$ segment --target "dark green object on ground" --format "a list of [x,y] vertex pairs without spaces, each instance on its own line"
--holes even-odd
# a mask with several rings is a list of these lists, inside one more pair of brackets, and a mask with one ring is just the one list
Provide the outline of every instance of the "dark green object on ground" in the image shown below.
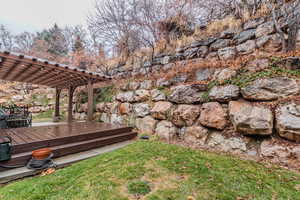
[[11,138],[6,136],[2,136],[4,137],[0,137],[0,162],[3,161],[7,161],[11,159]]

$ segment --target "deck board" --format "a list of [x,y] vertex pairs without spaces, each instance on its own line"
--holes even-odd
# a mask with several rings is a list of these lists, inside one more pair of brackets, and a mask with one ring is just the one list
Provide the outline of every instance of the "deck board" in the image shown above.
[[[134,139],[138,133],[132,132],[132,128],[124,126],[120,126],[102,123],[90,122],[83,122],[79,123],[75,123],[47,126],[24,128],[4,129],[0,129],[0,136],[12,136],[12,160],[0,162],[4,165],[24,165],[31,159],[31,151],[42,148],[52,148],[55,157],[58,157],[88,150],[128,140]],[[0,166],[0,171],[8,170]]]
[[67,138],[72,136],[76,136],[88,134],[95,132],[100,132],[112,130],[120,128],[125,128],[125,126],[120,126],[102,123],[90,122],[78,122],[76,123],[64,124],[48,126],[36,127],[24,128],[4,129],[0,129],[0,136],[4,136],[7,135],[11,137],[13,141],[12,144],[14,145],[18,145],[38,142],[51,140],[58,139]]

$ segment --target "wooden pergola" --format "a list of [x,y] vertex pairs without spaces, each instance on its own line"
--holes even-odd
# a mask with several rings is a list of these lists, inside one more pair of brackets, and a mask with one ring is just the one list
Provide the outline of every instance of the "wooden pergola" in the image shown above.
[[100,82],[107,81],[111,79],[111,78],[107,76],[103,76],[97,73],[89,72],[78,68],[56,63],[41,59],[33,57],[15,53],[6,51],[0,51],[0,79],[8,81],[13,81],[33,84],[46,86],[56,89],[55,112],[54,117],[54,121],[59,120],[60,116],[60,111],[59,104],[61,91],[64,89],[68,89],[69,96],[68,103],[68,122],[71,122],[73,119],[72,111],[73,103],[73,95],[76,88],[80,86],[88,85],[88,121],[92,121],[93,117],[93,84]]

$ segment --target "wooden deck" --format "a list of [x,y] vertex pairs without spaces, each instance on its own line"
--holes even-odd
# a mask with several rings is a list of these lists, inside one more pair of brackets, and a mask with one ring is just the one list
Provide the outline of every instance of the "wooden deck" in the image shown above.
[[136,133],[132,132],[132,128],[123,126],[118,126],[109,124],[92,122],[82,122],[80,123],[71,123],[62,125],[58,125],[26,128],[6,129],[0,129],[0,136],[6,135],[11,137],[13,141],[13,155],[11,160],[7,162],[0,162],[0,165],[21,165],[26,163],[31,157],[31,152],[37,149],[49,147],[54,151],[54,157],[58,157],[74,153],[76,153],[107,145],[116,143],[132,139],[136,137]]

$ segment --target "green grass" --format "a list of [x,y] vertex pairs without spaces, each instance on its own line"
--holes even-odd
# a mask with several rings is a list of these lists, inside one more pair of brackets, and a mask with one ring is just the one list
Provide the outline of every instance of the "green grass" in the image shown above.
[[48,122],[53,120],[53,112],[55,111],[51,110],[47,110],[49,111],[42,112],[34,116],[33,117],[33,122]]
[[137,181],[130,182],[128,185],[128,191],[130,194],[139,195],[144,195],[148,194],[151,190],[151,188],[148,182],[146,181],[137,180]]
[[[42,112],[34,116],[33,117],[33,122],[37,123],[40,122],[51,122],[53,120],[54,110],[47,110],[49,111]],[[61,121],[64,121],[66,117],[65,118],[66,113],[65,112],[61,112],[61,119],[62,117]]]
[[[282,200],[295,200],[300,199],[300,192],[295,189],[300,183],[300,175],[289,171],[274,167],[267,168],[260,164],[250,161],[243,161],[234,157],[219,155],[161,143],[156,141],[139,141],[123,149],[112,152],[78,163],[47,176],[30,178],[10,184],[0,188],[0,200],[79,200],[83,199],[100,200],[116,200],[137,199],[137,196],[130,193],[128,189],[133,182],[139,183],[143,182],[147,182],[151,188],[151,192],[142,197],[142,199],[149,200],[186,200],[188,196],[192,196],[198,200],[206,199],[211,200],[215,199],[222,200],[250,199],[259,200],[271,200],[275,199]],[[142,191],[139,187],[138,191]]]

